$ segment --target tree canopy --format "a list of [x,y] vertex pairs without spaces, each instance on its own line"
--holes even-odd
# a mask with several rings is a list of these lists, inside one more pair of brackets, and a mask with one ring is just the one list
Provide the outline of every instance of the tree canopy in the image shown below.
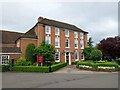
[[35,62],[35,57],[34,53],[35,45],[32,43],[31,43],[27,45],[26,50],[25,57],[27,61],[30,61]]
[[53,55],[56,53],[54,46],[46,43],[47,42],[43,41],[40,46],[35,49],[35,54],[38,55],[42,55],[45,61],[53,61],[54,59]]
[[114,37],[111,37],[101,40],[99,44],[97,46],[98,49],[102,51],[103,55],[109,57],[116,59],[116,58],[120,57],[120,37],[118,36]]

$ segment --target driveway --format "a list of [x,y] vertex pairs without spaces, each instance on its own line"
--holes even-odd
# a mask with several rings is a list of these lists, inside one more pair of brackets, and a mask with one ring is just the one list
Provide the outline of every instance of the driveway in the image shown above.
[[[102,74],[107,73],[107,74],[112,73],[110,72],[99,72],[93,71],[81,70],[77,68],[76,69],[76,65],[69,65],[67,66],[62,68],[52,73],[63,73],[76,74],[96,74],[94,73],[98,74]],[[118,72],[111,72],[113,73],[117,73]]]
[[3,88],[117,88],[118,86],[118,73],[107,73],[101,72],[103,73],[98,72],[84,71],[79,70],[74,67],[76,66],[67,66],[55,72],[51,73],[26,73],[10,72],[6,72],[2,73],[2,84]]

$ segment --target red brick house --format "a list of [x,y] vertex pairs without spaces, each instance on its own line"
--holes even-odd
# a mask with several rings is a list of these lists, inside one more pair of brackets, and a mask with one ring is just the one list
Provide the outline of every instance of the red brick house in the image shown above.
[[23,57],[25,56],[25,50],[28,44],[30,43],[34,43],[36,47],[38,47],[42,41],[46,41],[49,45],[50,44],[54,45],[57,52],[55,56],[55,62],[68,62],[66,63],[70,64],[77,61],[84,60],[84,55],[82,53],[84,48],[87,47],[87,36],[88,32],[84,31],[83,30],[79,28],[74,25],[69,24],[61,22],[54,20],[49,19],[41,17],[40,18],[39,16],[38,21],[34,27],[25,33],[20,35],[17,39],[16,37],[15,43],[16,47],[14,48],[19,48],[21,52],[20,56]]

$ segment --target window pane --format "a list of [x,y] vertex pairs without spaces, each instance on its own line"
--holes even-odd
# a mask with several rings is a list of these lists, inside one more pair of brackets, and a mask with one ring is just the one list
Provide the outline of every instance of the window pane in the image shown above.
[[55,35],[59,35],[59,28],[55,28]]
[[60,52],[56,52],[55,56],[55,60],[58,61],[60,60]]

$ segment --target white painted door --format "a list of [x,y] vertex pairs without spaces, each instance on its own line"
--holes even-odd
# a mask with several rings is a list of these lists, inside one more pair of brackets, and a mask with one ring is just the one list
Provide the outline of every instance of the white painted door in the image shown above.
[[70,52],[66,52],[65,55],[65,62],[66,62],[70,65],[71,65],[71,61]]

